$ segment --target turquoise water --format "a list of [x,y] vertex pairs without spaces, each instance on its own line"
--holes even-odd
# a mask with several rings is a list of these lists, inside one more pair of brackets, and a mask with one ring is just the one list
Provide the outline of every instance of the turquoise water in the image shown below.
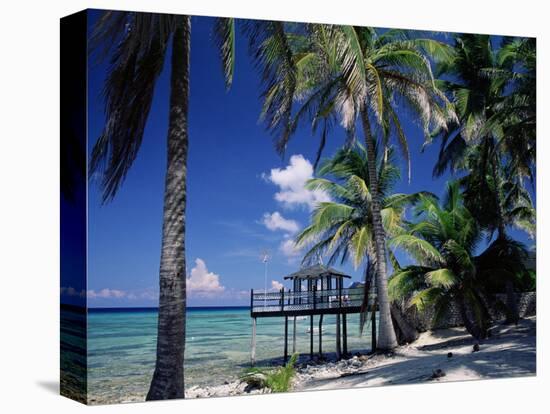
[[[154,368],[156,343],[157,311],[150,309],[135,309],[123,311],[119,310],[90,310],[88,317],[88,390],[90,398],[98,402],[116,402],[140,395],[145,397]],[[196,385],[217,385],[236,379],[243,370],[250,366],[250,352],[252,321],[248,308],[190,308],[187,313],[187,325],[185,363],[185,382],[187,388]],[[284,344],[284,318],[258,318],[257,329],[257,365],[272,365],[281,364]],[[370,329],[366,329],[363,336],[359,337],[359,315],[348,315],[348,352],[367,352],[370,348]],[[323,322],[323,352],[335,352],[335,316],[325,315]],[[309,355],[309,319],[297,320],[297,352]],[[292,323],[289,319],[289,353],[291,348]],[[314,337],[314,350],[318,350],[317,333]],[[319,320],[315,317],[314,324],[316,333]]]

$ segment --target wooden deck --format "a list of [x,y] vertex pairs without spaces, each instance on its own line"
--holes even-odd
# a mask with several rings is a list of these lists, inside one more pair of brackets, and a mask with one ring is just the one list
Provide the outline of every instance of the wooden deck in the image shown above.
[[362,287],[358,288],[346,288],[330,290],[319,290],[296,292],[290,290],[286,291],[282,290],[275,292],[268,292],[251,290],[251,300],[250,304],[251,314],[252,318],[261,317],[300,316],[311,315],[338,314],[360,313],[364,292]]
[[[309,333],[310,339],[309,350],[310,358],[314,357],[314,316],[318,314],[318,354],[321,359],[323,352],[322,348],[323,336],[322,332],[323,316],[329,314],[336,315],[336,351],[338,359],[343,355],[348,355],[347,338],[347,314],[360,313],[364,295],[364,287],[350,288],[341,288],[329,290],[318,290],[314,287],[308,291],[294,291],[281,289],[277,292],[251,291],[250,305],[252,321],[251,361],[253,366],[256,359],[256,330],[257,318],[270,317],[284,317],[284,360],[287,361],[289,353],[288,341],[289,331],[289,319],[293,319],[292,334],[292,353],[296,353],[296,316],[309,316],[310,321]],[[372,350],[376,348],[376,324],[375,313],[371,312]],[[375,310],[375,305],[369,305],[369,311]]]

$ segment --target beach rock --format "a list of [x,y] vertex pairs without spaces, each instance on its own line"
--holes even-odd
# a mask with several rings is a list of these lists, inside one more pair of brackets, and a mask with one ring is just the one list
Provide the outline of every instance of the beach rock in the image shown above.
[[432,374],[431,379],[435,379],[443,377],[446,375],[444,371],[440,369],[437,369],[432,372]]
[[266,375],[260,372],[255,372],[246,375],[242,377],[242,379],[248,386],[248,388],[265,388],[267,379]]

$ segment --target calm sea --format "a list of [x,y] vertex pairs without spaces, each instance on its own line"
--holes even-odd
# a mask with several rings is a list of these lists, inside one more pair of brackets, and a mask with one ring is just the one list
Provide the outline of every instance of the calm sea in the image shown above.
[[[157,321],[157,310],[146,308],[137,309],[90,309],[88,317],[88,388],[89,396],[99,402],[111,402],[124,401],[130,396],[145,395],[154,369]],[[216,385],[236,379],[250,364],[251,320],[248,307],[217,307],[213,308],[189,308],[187,314],[187,327],[185,361],[185,379],[186,387],[197,385]],[[258,365],[273,365],[282,363],[284,318],[259,318],[257,326],[257,355]],[[353,352],[367,352],[370,347],[370,329],[366,329],[363,336],[359,337],[359,315],[349,315],[348,320],[348,351]],[[309,353],[309,318],[297,320],[297,352],[305,354]],[[323,351],[335,351],[335,317],[329,315],[324,317]],[[289,353],[291,348],[292,323],[289,321]],[[317,348],[317,334],[313,345]],[[316,318],[314,326],[318,326]]]

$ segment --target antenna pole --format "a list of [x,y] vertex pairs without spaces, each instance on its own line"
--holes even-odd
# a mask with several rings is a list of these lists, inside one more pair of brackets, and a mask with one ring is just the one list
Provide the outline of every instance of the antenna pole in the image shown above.
[[264,263],[264,308],[268,307],[267,306],[267,280],[268,266],[268,262],[270,258],[269,252],[267,250],[263,252],[262,252],[260,257],[262,262]]

